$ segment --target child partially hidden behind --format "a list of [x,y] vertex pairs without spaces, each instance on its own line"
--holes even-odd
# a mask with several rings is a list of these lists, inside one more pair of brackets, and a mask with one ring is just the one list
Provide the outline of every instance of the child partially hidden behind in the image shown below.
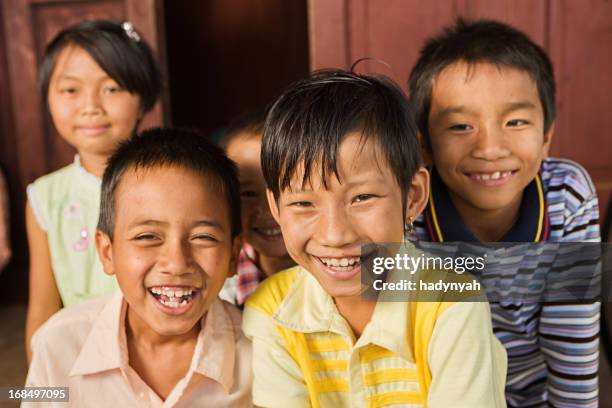
[[295,265],[287,253],[279,226],[271,215],[266,196],[266,187],[260,164],[260,155],[265,112],[252,112],[235,119],[229,126],[220,142],[229,158],[236,163],[239,173],[243,246],[239,258],[237,274],[227,281],[219,296],[241,307],[248,297],[266,277]]
[[389,79],[340,71],[322,71],[305,80],[295,83],[276,101],[267,117],[262,146],[262,166],[268,189],[267,196],[273,215],[281,228],[287,250],[299,266],[267,278],[247,301],[243,321],[244,332],[253,341],[254,405],[266,407],[357,407],[386,405],[420,407],[503,407],[506,360],[504,349],[492,333],[488,302],[385,302],[365,299],[362,294],[360,255],[363,243],[402,243],[405,223],[415,218],[426,204],[428,193],[428,172],[422,167],[416,133],[403,93]]
[[192,407],[196,406],[243,407],[251,405],[251,361],[250,344],[240,330],[240,311],[216,297],[226,277],[233,274],[240,246],[240,220],[239,189],[235,166],[219,149],[197,133],[167,129],[153,129],[123,144],[110,160],[102,180],[101,211],[96,238],[97,249],[106,274],[116,275],[121,291],[110,298],[94,300],[58,312],[35,333],[33,340],[33,358],[26,382],[27,386],[69,386],[69,406],[88,407]]

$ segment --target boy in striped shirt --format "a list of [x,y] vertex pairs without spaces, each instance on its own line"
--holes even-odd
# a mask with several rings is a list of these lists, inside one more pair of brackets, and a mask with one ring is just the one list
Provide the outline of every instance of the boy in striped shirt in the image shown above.
[[[555,86],[551,62],[543,50],[522,33],[504,24],[485,20],[469,23],[459,20],[456,25],[426,43],[409,78],[410,97],[415,107],[416,121],[432,166],[430,199],[424,214],[415,221],[417,239],[441,242],[461,241],[504,242],[599,242],[597,194],[586,171],[574,162],[547,157],[554,130],[555,108]],[[579,305],[501,302],[492,305],[493,325],[496,335],[506,347],[509,357],[506,396],[509,406],[597,407],[599,302]]]
[[[504,407],[503,387],[505,382],[506,360],[504,349],[492,333],[488,302],[452,302],[443,297],[437,302],[385,302],[362,297],[366,287],[361,280],[361,265],[363,245],[373,243],[402,243],[404,235],[404,224],[418,215],[426,204],[428,193],[428,171],[422,167],[416,133],[403,92],[387,78],[339,71],[322,71],[294,84],[276,101],[267,117],[262,148],[262,167],[268,190],[267,195],[272,214],[280,225],[288,252],[299,266],[267,278],[247,301],[243,318],[243,330],[253,343],[253,405],[268,407],[367,407],[391,406],[414,407]],[[407,242],[409,256],[416,256],[416,249]]]

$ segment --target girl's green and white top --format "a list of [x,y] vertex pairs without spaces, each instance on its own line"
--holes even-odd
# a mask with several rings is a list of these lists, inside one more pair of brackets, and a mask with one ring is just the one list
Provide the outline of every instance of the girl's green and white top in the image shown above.
[[114,292],[118,287],[115,277],[106,275],[103,270],[95,248],[95,234],[99,213],[101,180],[84,169],[80,163],[80,157],[76,155],[73,163],[56,171],[39,178],[27,188],[28,201],[38,224],[47,234],[52,267],[60,295],[64,306],[70,306],[98,296]]

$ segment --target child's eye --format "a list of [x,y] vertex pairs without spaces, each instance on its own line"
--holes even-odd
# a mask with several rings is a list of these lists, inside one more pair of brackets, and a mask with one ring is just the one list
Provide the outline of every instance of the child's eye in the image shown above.
[[242,191],[240,194],[241,197],[244,198],[253,198],[257,197],[257,192],[253,191]]
[[472,130],[472,128],[470,125],[466,124],[456,124],[449,127],[449,130],[453,131],[462,132]]
[[208,242],[219,242],[219,240],[214,236],[207,234],[199,234],[194,236],[190,239],[194,240]]
[[65,88],[61,88],[59,93],[68,95],[75,94],[77,91],[77,89],[73,87],[67,87]]
[[104,92],[108,94],[118,93],[118,92],[122,91],[122,88],[118,86],[107,86],[104,88]]
[[514,119],[507,122],[507,126],[514,127],[523,126],[528,124],[529,123],[527,120],[519,119]]
[[353,198],[353,202],[357,203],[366,201],[375,197],[375,195],[371,194],[360,194]]
[[138,241],[153,241],[158,239],[158,236],[154,234],[150,233],[144,233],[136,236],[134,239]]
[[312,203],[307,201],[297,201],[289,204],[289,206],[294,207],[301,208],[305,208],[312,207]]

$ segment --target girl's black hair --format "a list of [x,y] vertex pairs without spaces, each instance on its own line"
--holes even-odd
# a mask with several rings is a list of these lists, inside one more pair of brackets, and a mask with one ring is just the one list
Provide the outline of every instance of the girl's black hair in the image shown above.
[[105,20],[95,20],[82,22],[63,30],[48,44],[40,66],[39,75],[39,87],[44,103],[47,104],[49,84],[60,52],[68,46],[73,45],[84,49],[105,72],[122,87],[131,93],[139,95],[144,113],[152,109],[161,92],[162,86],[160,70],[157,62],[148,44],[129,26],[125,30],[121,24]]

